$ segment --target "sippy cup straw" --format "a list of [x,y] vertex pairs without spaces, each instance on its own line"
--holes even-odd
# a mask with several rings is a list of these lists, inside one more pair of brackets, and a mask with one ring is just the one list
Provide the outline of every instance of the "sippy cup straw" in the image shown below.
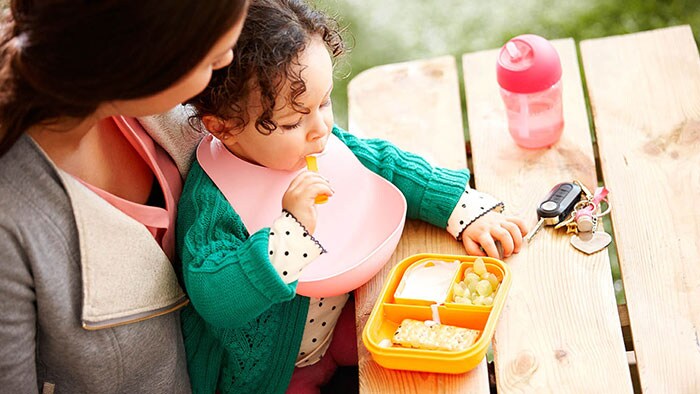
[[[307,165],[307,168],[309,171],[318,172],[317,158],[312,155],[310,155],[305,157]],[[327,202],[328,200],[328,196],[326,195],[317,195],[315,198],[315,204],[323,204]]]

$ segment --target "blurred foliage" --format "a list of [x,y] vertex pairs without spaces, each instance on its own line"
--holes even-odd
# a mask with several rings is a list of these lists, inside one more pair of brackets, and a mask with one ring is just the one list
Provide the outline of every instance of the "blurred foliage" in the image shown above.
[[585,39],[628,33],[683,24],[690,24],[698,42],[700,38],[700,0],[630,0],[626,1],[602,0],[581,1],[567,0],[498,0],[492,1],[460,0],[310,0],[318,7],[335,16],[346,30],[346,39],[353,49],[338,65],[336,83],[333,95],[336,122],[347,128],[347,84],[351,78],[367,68],[382,64],[450,54],[459,57],[464,53],[499,47],[511,37],[524,33],[535,33],[550,39],[571,37],[578,41]]

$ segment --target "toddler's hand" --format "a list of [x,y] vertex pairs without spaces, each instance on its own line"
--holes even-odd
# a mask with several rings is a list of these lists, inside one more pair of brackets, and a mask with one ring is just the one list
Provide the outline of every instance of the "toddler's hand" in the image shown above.
[[320,194],[332,196],[333,192],[327,180],[317,173],[310,171],[304,171],[293,179],[283,197],[282,202],[282,208],[290,212],[312,235],[315,230],[317,220],[317,216],[315,202],[315,197]]
[[473,222],[466,228],[462,234],[462,242],[467,252],[472,255],[480,256],[484,256],[484,250],[489,257],[499,258],[499,253],[495,242],[499,240],[503,249],[503,258],[508,257],[514,253],[518,253],[522,244],[523,236],[527,234],[527,228],[523,220],[518,218],[504,215],[494,211],[490,211]]

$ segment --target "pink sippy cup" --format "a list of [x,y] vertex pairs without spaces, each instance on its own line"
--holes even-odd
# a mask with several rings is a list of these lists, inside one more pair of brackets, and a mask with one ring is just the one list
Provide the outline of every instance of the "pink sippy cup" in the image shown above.
[[561,78],[562,70],[558,54],[549,41],[542,37],[531,34],[524,34],[511,39],[501,48],[497,63],[497,78],[507,113],[509,132],[520,147],[533,149],[551,146],[559,140],[564,126],[562,106],[562,85]]

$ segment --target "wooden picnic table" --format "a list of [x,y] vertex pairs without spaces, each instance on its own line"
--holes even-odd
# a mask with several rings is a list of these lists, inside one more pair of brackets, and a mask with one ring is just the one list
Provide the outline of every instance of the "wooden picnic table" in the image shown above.
[[[603,182],[609,189],[612,228],[604,229],[613,235],[627,303],[617,307],[609,255],[606,250],[589,256],[574,250],[564,230],[543,229],[520,253],[505,260],[512,269],[512,286],[493,339],[495,373],[498,392],[700,393],[700,162],[700,56],[689,25],[579,42],[581,64],[577,56],[577,43],[570,39],[554,40],[562,62],[565,129],[561,140],[549,149],[527,150],[516,147],[507,130],[506,118],[495,75],[497,49],[462,56],[466,109],[462,105],[456,58],[449,56],[374,67],[353,78],[349,86],[349,129],[367,137],[384,138],[449,168],[465,168],[470,144],[474,186],[505,201],[507,212],[524,218],[531,226],[536,222],[536,204],[555,183],[578,179],[592,189]],[[407,256],[419,253],[464,253],[463,248],[442,229],[409,220],[395,254],[375,278],[355,292],[361,393],[388,392],[434,393],[440,392],[489,393],[489,379],[486,360],[467,374],[453,375],[388,370],[375,363],[361,341],[361,333],[390,269]],[[465,146],[463,115],[468,119],[470,142]]]

